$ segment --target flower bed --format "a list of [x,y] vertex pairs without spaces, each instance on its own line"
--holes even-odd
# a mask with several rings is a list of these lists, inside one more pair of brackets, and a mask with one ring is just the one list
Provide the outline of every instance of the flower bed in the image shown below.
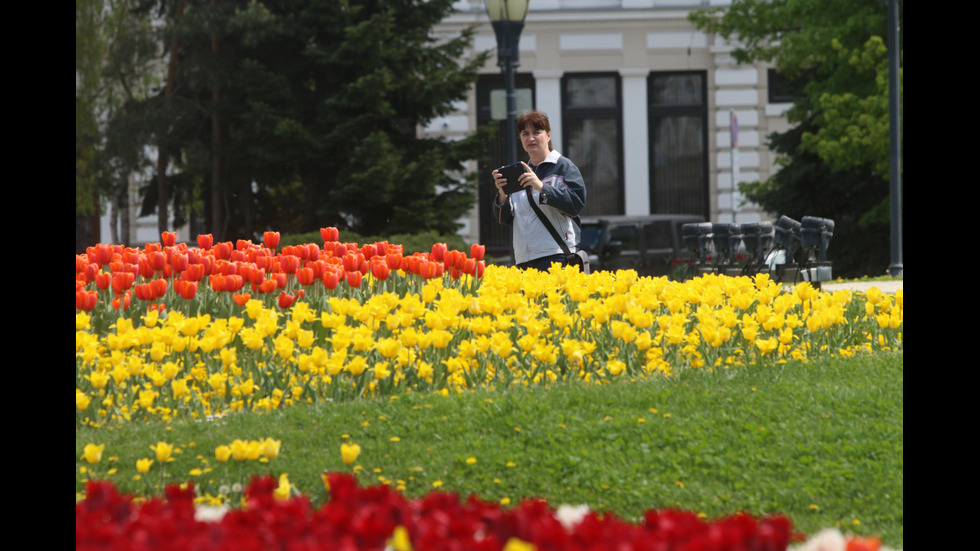
[[469,255],[434,244],[431,252],[403,256],[399,245],[340,243],[333,229],[324,228],[325,243],[276,248],[278,236],[270,231],[263,245],[246,242],[212,244],[207,236],[200,237],[198,249],[175,243],[174,235],[140,249],[101,244],[76,257],[76,425],[100,425],[112,420],[198,418],[245,410],[267,411],[295,403],[419,392],[450,392],[575,380],[598,384],[620,377],[667,376],[682,368],[722,368],[902,348],[904,294],[821,292],[804,283],[788,291],[764,275],[745,277],[707,276],[681,283],[662,278],[641,278],[631,271],[585,275],[568,268],[541,273],[483,266],[482,249],[474,245]]
[[639,524],[628,523],[610,514],[600,515],[582,508],[561,507],[556,511],[543,501],[531,500],[509,509],[472,497],[462,501],[453,493],[435,492],[411,502],[387,486],[359,487],[350,474],[323,475],[331,499],[319,509],[313,509],[305,498],[275,499],[276,480],[256,477],[247,490],[248,504],[242,509],[218,512],[195,508],[193,487],[168,486],[165,499],[154,499],[138,504],[129,497],[118,494],[110,482],[91,482],[85,500],[76,505],[76,549],[176,549],[233,549],[237,551],[253,549],[410,550],[563,550],[618,549],[665,551],[687,549],[702,551],[744,549],[773,551],[786,550],[793,534],[790,520],[780,516],[758,519],[744,514],[713,521],[702,520],[694,513],[673,510],[649,511]]

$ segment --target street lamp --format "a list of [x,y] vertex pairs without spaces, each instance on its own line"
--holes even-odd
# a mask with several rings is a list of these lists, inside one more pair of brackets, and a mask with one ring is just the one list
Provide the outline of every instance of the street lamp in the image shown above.
[[506,126],[507,136],[507,164],[516,163],[516,131],[515,127],[516,111],[514,72],[519,65],[519,42],[520,36],[528,10],[529,0],[486,0],[486,8],[496,34],[496,38],[498,46],[498,66],[502,68],[505,76],[506,86],[507,122]]

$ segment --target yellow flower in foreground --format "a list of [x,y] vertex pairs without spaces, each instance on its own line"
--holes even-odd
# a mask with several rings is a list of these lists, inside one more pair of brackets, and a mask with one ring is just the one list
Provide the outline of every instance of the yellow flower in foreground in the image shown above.
[[160,440],[155,446],[151,445],[150,449],[156,452],[157,461],[164,462],[172,461],[173,446]]
[[82,458],[91,464],[98,463],[101,459],[105,446],[105,444],[97,445],[90,443],[84,447]]
[[394,530],[391,537],[387,543],[387,547],[395,551],[414,551],[407,530],[402,526],[397,526]]
[[282,473],[279,478],[279,485],[273,493],[275,498],[279,500],[285,500],[289,498],[291,493],[291,485],[288,479],[288,473]]
[[142,458],[136,461],[136,466],[138,473],[146,473],[150,470],[153,460],[148,458]]
[[215,450],[215,456],[218,461],[223,463],[227,461],[232,455],[232,451],[230,447],[226,445],[220,445]]
[[357,459],[361,451],[361,447],[356,444],[351,444],[343,443],[341,446],[341,456],[345,464],[349,465],[354,463]]
[[474,457],[469,457],[466,459],[466,463],[469,464],[475,464],[477,461],[478,460]]

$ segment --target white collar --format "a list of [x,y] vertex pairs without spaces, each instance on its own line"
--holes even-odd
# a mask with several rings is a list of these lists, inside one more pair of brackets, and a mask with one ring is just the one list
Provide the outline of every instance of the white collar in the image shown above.
[[[559,152],[555,150],[551,150],[545,159],[540,164],[548,163],[552,163],[552,164],[556,163],[561,156]],[[534,166],[539,166],[537,165],[531,165]]]

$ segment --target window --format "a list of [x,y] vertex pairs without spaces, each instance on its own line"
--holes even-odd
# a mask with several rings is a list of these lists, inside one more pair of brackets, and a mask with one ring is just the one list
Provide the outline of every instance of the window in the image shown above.
[[655,214],[688,213],[709,217],[708,186],[706,76],[704,72],[679,72],[675,73],[652,73],[648,81],[650,149],[650,213]]
[[795,95],[791,81],[783,76],[774,69],[768,69],[767,74],[768,85],[767,89],[768,97],[768,103],[789,103],[794,102],[796,94]]
[[[480,230],[480,239],[487,247],[486,255],[501,257],[512,254],[511,228],[500,224],[492,219],[492,210],[490,201],[495,199],[495,190],[491,176],[492,169],[505,165],[507,160],[506,143],[506,123],[502,120],[495,120],[493,108],[497,98],[505,91],[505,81],[501,73],[479,75],[476,88],[477,106],[477,126],[482,127],[489,124],[496,125],[496,131],[488,140],[479,165],[478,187]],[[526,73],[518,73],[515,77],[515,91],[519,99],[530,96],[532,106],[535,85],[533,76]],[[518,160],[527,160],[527,155],[521,147],[520,140],[515,136],[516,151]],[[519,102],[518,109],[522,108]]]
[[624,213],[624,201],[622,155],[621,93],[619,74],[600,73],[596,74],[569,74],[562,79],[562,100],[563,132],[561,153],[569,158],[582,171],[587,193],[586,204],[581,216],[620,214]]

